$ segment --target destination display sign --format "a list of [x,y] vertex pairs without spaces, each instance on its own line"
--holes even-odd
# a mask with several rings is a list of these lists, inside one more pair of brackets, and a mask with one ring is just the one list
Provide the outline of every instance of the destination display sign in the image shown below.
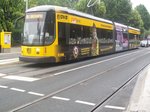
[[44,13],[30,13],[26,15],[26,19],[29,20],[38,19],[42,20],[44,17]]

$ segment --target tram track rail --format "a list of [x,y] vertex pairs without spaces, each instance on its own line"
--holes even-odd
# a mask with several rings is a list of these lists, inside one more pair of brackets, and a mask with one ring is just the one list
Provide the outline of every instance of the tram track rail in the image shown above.
[[[6,74],[6,76],[10,75],[14,75],[19,74],[17,75],[24,74],[35,74],[30,76],[34,77],[38,77],[43,78],[41,77],[46,77],[47,74],[51,74],[51,75],[61,71],[69,69],[78,67],[78,65],[74,65],[74,63],[72,62],[68,64],[67,62],[65,63],[49,64],[44,64],[40,65],[42,64],[26,63],[21,63],[20,65],[20,62],[18,66],[18,64],[16,65],[10,65],[12,66],[7,65],[3,67],[0,67],[0,71],[1,69],[2,71],[6,69],[8,71],[10,69],[15,68],[16,70],[17,71],[11,70],[10,71],[6,73],[2,72],[2,73]],[[87,64],[85,63],[88,61],[84,60],[87,61],[82,63],[82,61],[80,66],[85,65],[83,64]],[[61,68],[62,65],[66,65],[68,66],[64,67]],[[21,67],[24,67],[24,69],[19,68]],[[57,69],[57,68],[54,67],[61,67]],[[102,58],[106,59],[103,57],[102,57]],[[28,69],[29,67],[30,69],[30,70]],[[138,51],[139,52],[142,50]],[[107,55],[110,56],[112,55]],[[95,57],[94,59],[96,59]],[[37,72],[38,71],[40,72]],[[37,73],[34,73],[35,72]]]
[[[82,80],[70,85],[58,90],[44,96],[40,98],[35,100],[23,105],[13,109],[13,110],[8,111],[11,112],[16,112],[18,111],[26,108],[41,101],[45,100],[57,94],[65,91],[72,88],[84,83],[91,80],[104,74],[105,73],[109,72],[116,69],[121,66],[133,61],[139,58],[140,58],[145,55],[150,53],[150,52],[146,52],[148,53],[142,54],[142,55],[135,58],[129,59],[129,60],[125,62],[112,67],[112,68],[105,70],[101,72],[97,73],[94,75],[83,80]],[[102,101],[95,106],[91,111],[93,112],[99,107],[109,100],[110,99],[116,94],[123,88],[139,74],[147,65],[146,65],[143,67],[136,73],[130,78],[126,81],[116,90],[108,96]],[[45,78],[47,78],[46,76]]]
[[91,112],[95,112],[96,110],[97,109],[102,106],[102,105],[106,103],[118,93],[131,82],[136,78],[137,78],[137,77],[141,71],[142,72],[149,64],[148,64],[143,67],[136,73],[124,83],[116,90],[111,94],[108,96],[102,101],[94,107],[91,111]]
[[[54,68],[52,67],[56,67],[63,64],[45,64],[39,65],[41,64],[27,63],[21,63],[13,65],[10,66],[8,65],[0,67],[0,71],[3,70],[5,71],[6,69],[8,71],[9,69],[10,71],[6,73],[3,73],[9,75],[14,75],[18,74],[19,75],[20,74],[27,73],[27,74],[31,72],[32,73],[33,72],[42,71],[40,70],[44,71],[50,69],[51,67]],[[51,70],[49,71],[45,72],[47,73],[53,73],[59,71],[57,70]],[[13,69],[17,69],[15,70],[10,70],[11,69],[13,68]],[[42,72],[40,75],[43,74]]]
[[[8,75],[14,75],[19,74],[17,75],[24,74],[32,74],[31,77],[36,77],[40,78],[49,77],[49,76],[54,74],[57,73],[62,72],[60,71],[65,71],[69,69],[76,68],[78,68],[79,65],[82,66],[83,66],[87,63],[86,59],[85,62],[81,61],[83,62],[79,61],[80,62],[81,62],[78,66],[78,63],[77,65],[72,62],[68,64],[67,62],[65,63],[49,64],[39,65],[41,64],[25,64],[21,65],[22,67],[27,68],[27,69],[23,70],[15,71],[7,73],[5,74]],[[30,70],[28,70],[28,68],[30,68],[31,67],[35,67]],[[108,60],[104,58],[106,57],[101,57],[105,59],[103,60]],[[98,58],[94,58],[96,62],[97,59]],[[89,63],[89,61],[87,65],[91,65]],[[139,52],[141,51],[137,51],[135,53]],[[66,65],[67,66],[62,66],[62,65]],[[102,62],[104,61],[102,60],[101,60]],[[107,55],[110,56],[112,55]],[[8,69],[11,67],[7,68]],[[129,53],[130,55],[130,52]]]

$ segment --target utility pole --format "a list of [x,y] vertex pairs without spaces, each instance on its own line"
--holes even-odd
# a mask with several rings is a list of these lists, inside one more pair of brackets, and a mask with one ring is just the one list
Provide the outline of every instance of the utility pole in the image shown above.
[[28,8],[28,4],[29,0],[24,0],[25,3],[26,1],[26,11]]

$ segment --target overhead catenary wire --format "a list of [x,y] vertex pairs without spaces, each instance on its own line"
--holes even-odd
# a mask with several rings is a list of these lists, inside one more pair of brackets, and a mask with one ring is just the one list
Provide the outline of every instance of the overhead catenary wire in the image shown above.
[[100,0],[95,0],[95,2],[91,4],[91,1],[93,0],[89,0],[89,3],[88,1],[87,7],[91,7],[95,5],[97,2],[100,3]]

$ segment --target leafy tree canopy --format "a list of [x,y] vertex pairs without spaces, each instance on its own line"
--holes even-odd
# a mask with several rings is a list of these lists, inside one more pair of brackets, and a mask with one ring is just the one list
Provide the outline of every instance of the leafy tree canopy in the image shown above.
[[150,29],[150,15],[148,11],[147,10],[144,5],[140,5],[136,7],[137,11],[139,12],[144,23],[144,27],[147,31],[148,30]]
[[128,20],[130,17],[132,10],[132,5],[130,1],[131,0],[104,0],[104,2],[106,5],[106,18],[109,19],[110,19],[117,22],[125,24],[129,25],[128,24]]
[[24,9],[24,5],[23,7],[24,3],[23,0],[14,0],[16,1],[12,0],[1,0],[0,3],[0,30],[8,31],[12,31],[13,27],[13,24],[16,18],[22,15],[23,15]]
[[142,18],[141,20],[141,15],[139,13],[135,8],[133,11],[132,9],[131,15],[129,19],[129,25],[133,27],[140,28],[143,33],[144,31],[143,23],[144,25]]
[[75,10],[77,10],[91,14],[95,16],[101,17],[105,17],[104,16],[106,12],[106,7],[104,2],[103,1],[99,3],[98,1],[94,6],[88,7],[87,6],[87,5],[89,1],[90,0],[80,0],[77,4],[75,8],[77,9]]

